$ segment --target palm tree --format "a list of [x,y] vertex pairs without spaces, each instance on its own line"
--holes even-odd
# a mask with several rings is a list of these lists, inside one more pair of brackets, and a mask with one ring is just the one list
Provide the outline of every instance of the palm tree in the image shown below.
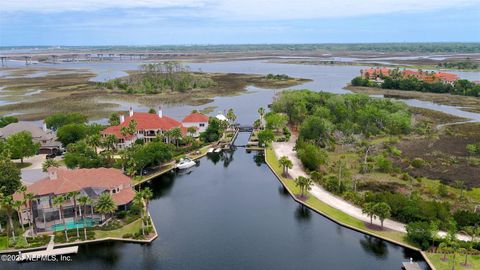
[[74,209],[74,216],[75,214],[74,221],[77,233],[77,238],[79,238],[79,230],[77,222],[78,218],[77,209],[77,201],[76,197],[81,194],[80,193],[79,191],[71,191],[73,192],[69,192],[67,196],[73,199]]
[[468,241],[468,246],[464,251],[465,256],[465,260],[464,265],[466,266],[468,262],[468,254],[469,252],[472,248],[473,243],[476,237],[480,232],[480,228],[476,226],[467,226],[466,228],[465,226],[461,232],[461,233],[465,234],[471,237],[471,241],[469,243]]
[[196,132],[196,131],[195,127],[188,127],[187,130],[187,132],[192,138]]
[[263,128],[263,118],[265,113],[265,109],[262,107],[260,107],[257,112],[259,113],[260,117],[261,128],[262,126]]
[[[12,195],[8,195],[6,196],[2,194],[4,193],[0,193],[1,197],[0,195],[1,203],[2,207],[6,209],[8,220],[7,232],[7,236],[9,235],[9,230],[13,231],[12,232],[12,237],[15,242],[16,240],[15,231],[12,218],[12,214],[15,202],[13,199]],[[8,241],[9,236],[7,239],[7,247],[9,246]]]
[[301,197],[305,197],[305,192],[311,190],[311,186],[313,185],[313,181],[310,178],[306,177],[300,176],[296,178],[296,186],[298,186],[300,188],[301,192]]
[[362,213],[368,215],[366,216],[370,217],[370,224],[373,224],[373,219],[376,218],[374,210],[374,203],[372,202],[368,202],[363,205]]
[[68,237],[67,228],[64,215],[63,203],[66,201],[66,197],[62,195],[58,195],[53,198],[53,203],[54,205],[59,207],[59,214],[62,220],[64,226],[64,230],[66,241],[67,243],[68,241]]
[[86,221],[86,210],[87,212],[86,206],[92,204],[92,200],[87,196],[81,196],[78,200],[81,206],[83,207],[83,213],[81,210],[82,208],[80,208],[80,215],[81,215],[83,223],[84,235],[84,239],[87,240],[87,235],[86,224],[85,219]]
[[22,231],[26,230],[25,229],[24,227],[22,218],[21,213],[21,207],[24,203],[24,202],[23,198],[22,200],[15,200],[14,203],[14,208],[15,208],[17,212],[18,220],[22,228]]
[[110,214],[112,214],[116,211],[117,207],[110,194],[111,193],[105,192],[100,195],[97,201],[95,206],[97,211],[98,212],[104,216],[106,216]]
[[235,114],[233,109],[231,108],[230,108],[227,113],[226,116],[230,123],[230,125],[236,124],[235,123],[235,122],[237,118],[237,116]]
[[47,159],[43,162],[42,166],[42,170],[43,172],[47,172],[50,167],[59,167],[60,165],[60,164],[57,160],[53,159]]
[[145,235],[144,215],[144,210],[145,206],[143,196],[142,191],[137,191],[134,198],[134,204],[138,207],[140,208],[141,217],[142,229],[142,234]]
[[455,183],[456,188],[460,189],[461,192],[460,197],[461,198],[463,198],[464,188],[465,187],[464,182],[463,180],[456,180]]
[[32,234],[35,238],[35,224],[33,214],[33,200],[35,197],[33,193],[26,193],[25,196],[25,198],[28,203],[28,207],[29,211],[28,210],[29,216],[29,226],[33,227],[32,228]]
[[145,235],[145,222],[146,222],[148,226],[148,220],[145,220],[145,217],[149,218],[148,211],[149,202],[153,196],[153,194],[152,190],[148,187],[146,187],[146,188],[140,191],[136,192],[136,194],[134,200],[134,204],[139,207],[141,208],[142,231],[142,234]]
[[105,147],[107,151],[113,151],[118,140],[117,139],[115,135],[110,134],[105,137],[103,141],[103,146]]
[[177,147],[178,147],[178,143],[179,141],[182,137],[182,133],[180,128],[174,128],[170,130],[170,135],[175,141]]
[[284,176],[288,176],[288,169],[294,168],[293,167],[293,162],[286,156],[282,156],[279,160],[280,165],[283,167],[283,174]]
[[442,255],[444,255],[442,260],[444,261],[446,260],[446,256],[451,250],[449,246],[448,242],[445,241],[445,242],[440,243],[437,250],[442,253],[444,254]]
[[[26,197],[27,193],[27,187],[24,185],[23,185],[19,188],[18,192],[22,194],[22,204],[26,207],[24,208],[28,210],[28,201]],[[19,216],[19,220],[22,226],[22,229],[24,229],[22,220],[21,219],[21,214],[19,210],[18,212]],[[28,219],[29,223],[29,228],[30,226],[30,216],[27,210]]]
[[101,139],[99,134],[95,134],[93,135],[87,136],[86,141],[86,143],[90,146],[94,148],[95,152],[96,153],[97,153],[97,149],[100,145],[101,147]]

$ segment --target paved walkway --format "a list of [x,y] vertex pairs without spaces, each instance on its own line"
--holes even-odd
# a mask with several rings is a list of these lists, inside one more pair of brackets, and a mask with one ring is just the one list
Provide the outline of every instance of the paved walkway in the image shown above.
[[[332,207],[333,207],[349,215],[365,222],[370,222],[370,218],[366,215],[362,213],[362,209],[327,191],[315,183],[310,192],[313,196]],[[289,174],[294,178],[301,176],[307,176],[300,161],[297,157],[296,153],[293,149],[297,138],[292,135],[289,142],[274,142],[272,145],[276,156],[279,158],[286,155],[293,163],[293,168],[289,170]],[[406,233],[405,224],[390,219],[386,219],[384,222],[384,227],[388,229]],[[457,235],[458,239],[465,241],[470,240],[470,237],[463,235]],[[439,232],[439,235],[443,237],[447,233],[443,232]],[[380,224],[379,220],[374,221],[374,223]]]

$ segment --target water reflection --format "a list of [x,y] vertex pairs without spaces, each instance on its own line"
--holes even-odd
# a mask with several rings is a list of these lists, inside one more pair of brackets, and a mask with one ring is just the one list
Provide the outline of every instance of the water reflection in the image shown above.
[[301,204],[299,204],[295,211],[295,217],[297,220],[298,221],[302,222],[306,222],[310,221],[311,217],[311,210],[307,207]]
[[385,259],[388,255],[388,249],[385,241],[382,240],[378,238],[372,236],[364,235],[364,239],[360,239],[360,245],[362,246],[363,250],[370,254],[374,255],[377,258],[381,259]]
[[253,156],[253,159],[256,165],[260,167],[262,165],[265,163],[265,160],[263,152],[256,152],[258,153]]
[[290,195],[287,189],[282,185],[281,184],[278,188],[278,193],[284,197],[290,197]]

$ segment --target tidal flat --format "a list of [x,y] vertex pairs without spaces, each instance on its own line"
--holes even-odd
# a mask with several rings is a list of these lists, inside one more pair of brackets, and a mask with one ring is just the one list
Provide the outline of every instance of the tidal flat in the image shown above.
[[311,80],[298,78],[290,78],[286,80],[270,80],[260,75],[233,73],[205,73],[204,75],[215,81],[215,85],[207,88],[199,89],[190,89],[184,92],[165,91],[158,94],[129,94],[123,91],[106,89],[91,80],[96,74],[86,69],[27,68],[29,69],[8,69],[4,71],[8,74],[0,78],[1,91],[0,97],[4,102],[0,104],[0,114],[7,115],[14,115],[21,120],[40,120],[51,114],[59,112],[80,111],[84,113],[91,119],[98,119],[107,117],[113,112],[121,110],[121,102],[137,103],[144,106],[155,107],[161,104],[184,104],[194,106],[204,105],[212,102],[214,97],[239,95],[247,91],[248,86],[266,89],[281,89],[302,84]]

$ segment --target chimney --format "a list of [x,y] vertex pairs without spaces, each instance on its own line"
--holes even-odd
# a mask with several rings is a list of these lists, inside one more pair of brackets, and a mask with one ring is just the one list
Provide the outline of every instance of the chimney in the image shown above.
[[129,112],[129,116],[132,117],[134,112],[133,113],[133,109],[134,108],[130,107]]
[[163,116],[163,111],[161,106],[159,106],[158,109],[158,114],[159,118],[162,118]]
[[125,121],[125,116],[122,114],[121,113],[119,117],[120,119],[120,123],[126,122]]
[[47,132],[47,125],[44,121],[42,128],[44,132]]
[[58,177],[57,172],[57,168],[54,168],[52,167],[48,169],[48,175],[50,180],[56,180]]

